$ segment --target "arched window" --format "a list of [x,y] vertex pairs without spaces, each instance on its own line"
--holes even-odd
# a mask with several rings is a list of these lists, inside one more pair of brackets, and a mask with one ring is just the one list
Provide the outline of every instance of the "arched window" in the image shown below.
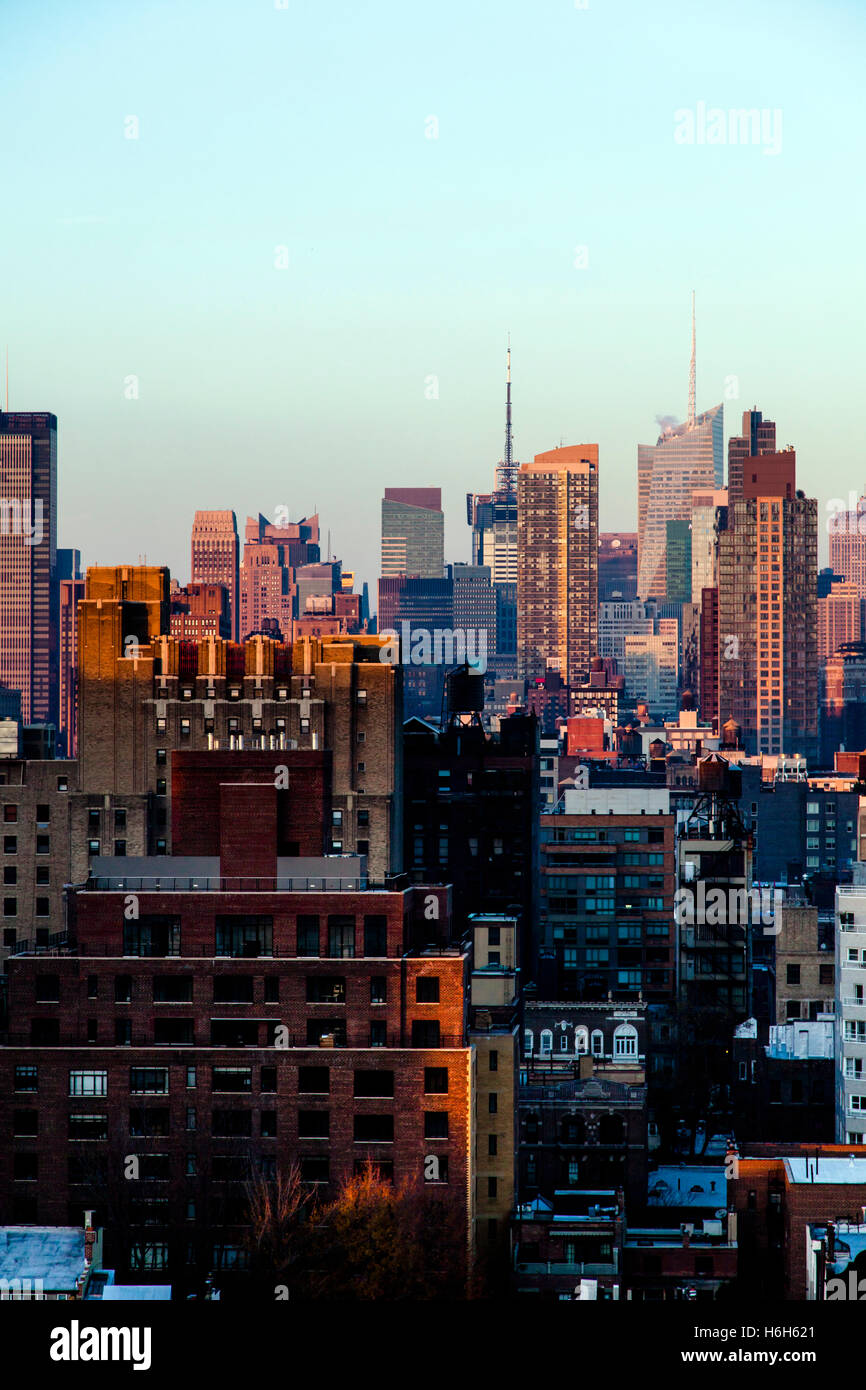
[[552,1051],[553,1041],[553,1036],[552,1031],[548,1029],[541,1030],[540,1041],[540,1055],[550,1055]]
[[632,1024],[624,1023],[617,1026],[614,1033],[614,1058],[638,1058],[638,1037],[636,1028]]
[[526,1056],[531,1056],[533,1052],[534,1040],[534,1034],[532,1029],[526,1028],[524,1031],[524,1050]]
[[594,1057],[602,1057],[604,1054],[604,1040],[602,1030],[593,1030],[591,1037],[591,1052]]
[[580,1026],[576,1030],[575,1036],[576,1038],[576,1051],[578,1055],[586,1054],[589,1050],[589,1036],[587,1027]]

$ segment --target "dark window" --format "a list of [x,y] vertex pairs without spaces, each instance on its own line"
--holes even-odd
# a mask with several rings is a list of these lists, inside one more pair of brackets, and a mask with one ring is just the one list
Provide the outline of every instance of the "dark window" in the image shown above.
[[330,1069],[325,1066],[300,1066],[298,1073],[298,1093],[328,1094],[330,1090]]
[[365,1069],[356,1069],[354,1073],[354,1097],[394,1097],[394,1072],[389,1070]]
[[364,920],[364,956],[369,957],[387,957],[387,917],[383,915],[365,915]]
[[414,1020],[412,1024],[412,1046],[420,1048],[436,1048],[440,1046],[440,1025],[438,1020]]
[[252,1091],[252,1068],[214,1067],[212,1069],[212,1090],[216,1092],[244,1092],[248,1093]]
[[497,1156],[498,1148],[498,1136],[494,1134],[490,1134],[488,1137],[488,1156]]
[[60,997],[59,975],[54,974],[36,975],[35,986],[35,994],[36,1002],[58,1002]]
[[381,1004],[386,1002],[387,994],[387,984],[386,977],[382,976],[373,976],[370,981],[370,1002],[374,1004]]
[[193,997],[193,982],[191,977],[181,976],[156,976],[153,980],[153,996],[154,1002],[191,1002]]
[[261,1071],[261,1080],[260,1085],[262,1093],[276,1093],[277,1089],[277,1068],[274,1066],[262,1066]]
[[105,1141],[108,1137],[108,1116],[104,1114],[89,1114],[73,1113],[68,1116],[68,1139],[73,1140]]
[[11,803],[5,803],[3,809],[3,819],[5,823],[15,823],[18,819],[18,808],[17,804]]
[[494,1114],[498,1112],[498,1094],[492,1091],[489,1095],[489,1103],[488,1107],[489,1113]]
[[438,1003],[440,998],[440,981],[438,976],[419,976],[416,980],[416,1002],[431,1003]]
[[277,1115],[275,1110],[261,1110],[260,1131],[262,1137],[276,1137],[277,1133]]
[[216,955],[238,958],[254,958],[262,956],[273,956],[273,921],[271,916],[245,915],[228,916],[219,914],[216,918]]
[[387,1044],[387,1039],[386,1024],[384,1020],[379,1020],[370,1022],[370,1047],[385,1047]]
[[329,1179],[329,1160],[326,1155],[320,1156],[302,1156],[300,1160],[301,1177],[304,1182],[319,1183],[327,1183]]
[[333,1046],[345,1047],[347,1039],[346,1030],[346,1021],[345,1016],[341,1018],[315,1018],[307,1020],[306,1029],[306,1041],[308,1046],[319,1046],[323,1038],[333,1037],[334,1041]]
[[824,985],[832,985],[834,982],[834,965],[831,963],[821,963],[819,966],[819,984]]
[[264,983],[264,999],[266,1003],[272,1003],[279,1002],[279,976],[265,976]]
[[424,1113],[424,1135],[426,1139],[447,1139],[449,1132],[449,1117],[447,1111],[434,1111]]
[[498,1051],[492,1050],[489,1054],[489,1071],[498,1071]]
[[345,1004],[346,1000],[346,982],[344,977],[308,975],[306,981],[306,998],[308,1003]]
[[792,985],[796,985],[800,983],[800,964],[788,964],[786,968],[786,983]]
[[298,1110],[298,1139],[329,1139],[329,1110]]
[[16,1065],[14,1075],[14,1091],[19,1092],[37,1092],[37,1067],[33,1065]]
[[128,956],[149,957],[164,957],[180,955],[180,918],[168,915],[147,914],[134,921],[124,922],[124,937],[123,954]]
[[50,836],[46,835],[37,835],[36,840],[36,851],[37,855],[46,855],[50,854]]
[[394,1117],[390,1114],[360,1114],[356,1113],[354,1117],[354,1142],[393,1142],[394,1130]]
[[494,1176],[490,1176],[487,1181],[488,1193],[487,1192],[488,1198],[495,1198],[497,1195],[497,1178]]
[[17,1137],[32,1137],[38,1134],[38,1112],[34,1109],[15,1109],[13,1113],[13,1135]]
[[17,883],[17,868],[13,866],[5,866],[3,872],[3,881],[5,886],[15,886]]
[[320,925],[318,916],[302,915],[297,918],[297,956],[305,956],[318,957],[320,953]]
[[60,1038],[60,1020],[49,1018],[31,1020],[31,1046],[51,1046],[59,1044]]
[[448,1068],[432,1067],[427,1067],[424,1073],[424,1093],[429,1094],[448,1094]]
[[130,1109],[129,1132],[132,1137],[167,1137],[170,1132],[170,1111],[167,1107],[135,1107]]
[[20,1153],[14,1155],[13,1164],[13,1177],[15,1181],[38,1181],[38,1159],[36,1154]]
[[328,919],[328,955],[332,958],[353,958],[355,954],[355,920],[353,916],[343,915],[330,915]]
[[259,1025],[257,1020],[233,1019],[223,1020],[211,1019],[211,1045],[221,1047],[248,1047],[257,1046],[259,1041]]
[[212,1115],[212,1127],[211,1131],[214,1136],[225,1137],[238,1136],[243,1137],[252,1136],[252,1115],[250,1110],[242,1109],[228,1109],[226,1110],[213,1110]]
[[50,899],[45,896],[37,896],[35,900],[35,913],[36,917],[45,918],[50,916]]
[[14,835],[4,835],[4,854],[13,854],[17,853],[17,837]]
[[17,898],[13,897],[4,897],[4,917],[9,918],[17,916]]
[[154,1044],[163,1045],[191,1046],[194,1042],[194,1023],[192,1019],[177,1019],[173,1017],[157,1018],[154,1022]]
[[120,1018],[115,1020],[115,1041],[116,1045],[124,1046],[131,1045],[132,1037],[131,1020],[127,1018]]
[[120,1003],[127,1003],[131,1001],[132,993],[132,977],[128,975],[119,975],[115,977],[114,986],[114,994],[115,1002]]
[[213,983],[213,998],[215,1003],[252,1003],[254,998],[253,987],[253,977],[249,975],[215,975]]

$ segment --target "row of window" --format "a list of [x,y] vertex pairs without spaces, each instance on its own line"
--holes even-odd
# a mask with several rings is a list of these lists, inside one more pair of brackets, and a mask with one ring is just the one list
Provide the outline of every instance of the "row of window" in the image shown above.
[[[318,915],[302,915],[297,916],[296,954],[300,957],[350,959],[358,957],[388,957],[388,917],[380,914],[364,915],[363,926],[358,926],[354,914],[330,914],[323,933]],[[217,915],[215,919],[215,955],[234,958],[254,958],[273,955],[273,917],[264,915],[239,914],[235,915]],[[139,919],[123,923],[123,955],[145,957],[176,956],[181,954],[181,918],[163,914],[143,914]]]
[[[254,1002],[254,977],[250,975],[214,976],[212,996],[214,1003],[250,1004]],[[189,1003],[193,1001],[193,980],[191,976],[172,975],[152,977],[152,998],[155,1003]],[[344,976],[310,976],[306,976],[306,1002],[311,1003],[345,1004],[347,982]],[[60,1001],[60,976],[56,974],[40,974],[35,977],[35,1003],[56,1003]],[[436,1004],[440,1002],[440,976],[416,976],[415,998],[418,1003]],[[131,975],[114,976],[114,1003],[131,1003],[134,983]],[[375,976],[370,978],[370,1003],[381,1004],[387,1003],[387,977]],[[279,1002],[279,976],[264,976],[264,1003]],[[87,999],[99,999],[99,977],[90,974],[87,978]]]
[[[74,1069],[69,1071],[69,1095],[73,1097],[105,1097],[108,1092],[108,1071],[103,1069]],[[386,1069],[354,1069],[354,1095],[392,1097],[394,1093],[394,1072]],[[129,1088],[131,1092],[147,1094],[169,1094],[169,1069],[157,1067],[131,1067],[129,1073]],[[329,1095],[331,1088],[330,1083],[331,1071],[327,1065],[298,1067],[297,1089],[299,1093]],[[213,1067],[211,1071],[213,1089],[248,1091],[252,1090],[252,1068]],[[424,1094],[449,1094],[448,1067],[424,1067]],[[38,1066],[28,1064],[15,1066],[14,1087],[15,1092],[38,1092]],[[261,1091],[276,1091],[277,1067],[264,1065],[260,1070]],[[195,1065],[185,1068],[187,1089],[197,1087],[198,1070]],[[492,1052],[490,1070],[497,1070],[492,1060],[497,1054]]]
[[[130,1201],[129,1225],[164,1224],[169,1200],[160,1198],[134,1199]],[[327,1184],[330,1180],[330,1160],[327,1154],[317,1155],[300,1155],[298,1160],[302,1182],[314,1184]],[[425,1184],[448,1183],[449,1157],[445,1154],[426,1156],[421,1166]],[[19,1153],[13,1157],[13,1177],[16,1182],[37,1182],[39,1178],[39,1162],[37,1154]],[[218,1163],[218,1155],[212,1159],[211,1176],[216,1182],[242,1179],[248,1171],[248,1164],[244,1161],[240,1167],[225,1170]],[[69,1182],[93,1183],[93,1176],[88,1165],[70,1170]],[[379,1177],[385,1181],[393,1181],[393,1161],[376,1159],[374,1165]],[[224,1218],[225,1224],[246,1224],[246,1201],[233,1209],[231,1221]],[[264,1177],[274,1178],[277,1166],[263,1158],[259,1166]],[[357,1160],[354,1167],[357,1175],[366,1171],[367,1160]],[[194,1198],[187,1205],[187,1219],[195,1220]],[[361,1138],[358,1143],[389,1142]],[[158,1263],[139,1267],[160,1268],[164,1264]],[[80,1222],[80,1212],[75,1207],[75,1220]],[[28,1220],[34,1220],[36,1215],[29,1215]],[[155,1247],[167,1251],[167,1246]]]
[[[597,1029],[590,1032],[587,1027],[580,1026],[571,1031],[564,1029],[560,1032],[558,1050],[562,1054],[573,1050],[579,1055],[589,1053],[593,1056],[601,1057],[605,1055],[604,1033]],[[632,1024],[623,1023],[617,1026],[613,1035],[613,1058],[638,1058],[638,1032]],[[551,1055],[553,1051],[553,1030],[542,1029],[539,1036],[539,1056]],[[524,1051],[527,1056],[533,1055],[535,1037],[534,1030],[526,1028],[524,1032]]]
[[[323,1044],[343,1048],[348,1045],[346,1018],[344,1014],[339,1017],[307,1019],[303,1042],[296,1034],[291,1038],[287,1027],[278,1020],[210,1019],[209,1042],[213,1047],[317,1047]],[[152,1020],[152,1043],[158,1046],[187,1046],[204,1045],[197,1038],[195,1018],[162,1017]],[[413,1020],[411,1026],[411,1047],[435,1049],[444,1046],[463,1046],[462,1039],[456,1035],[449,1041],[443,1038],[439,1020]],[[30,1021],[30,1045],[48,1047],[60,1045],[60,1020],[55,1018],[37,1018]],[[393,1036],[389,1039],[386,1020],[370,1020],[369,1025],[369,1040],[364,1044],[356,1038],[353,1046],[393,1047],[406,1045]],[[114,1022],[114,1043],[121,1046],[132,1045],[132,1020],[117,1018]],[[97,1019],[87,1019],[86,1024],[86,1042],[93,1045],[105,1041]],[[151,1043],[150,1030],[147,1038],[138,1037],[139,1046]],[[259,1028],[264,1022],[267,1039],[262,1043]]]

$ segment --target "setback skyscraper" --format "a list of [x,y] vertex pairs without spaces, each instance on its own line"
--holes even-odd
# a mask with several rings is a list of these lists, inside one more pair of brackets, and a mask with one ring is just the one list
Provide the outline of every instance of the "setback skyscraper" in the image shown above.
[[0,683],[22,693],[22,723],[56,724],[58,711],[59,587],[57,581],[57,417],[47,412],[0,412]]
[[191,582],[197,584],[221,584],[227,589],[229,599],[231,638],[237,642],[239,633],[239,540],[235,514],[232,510],[196,511],[191,536]]

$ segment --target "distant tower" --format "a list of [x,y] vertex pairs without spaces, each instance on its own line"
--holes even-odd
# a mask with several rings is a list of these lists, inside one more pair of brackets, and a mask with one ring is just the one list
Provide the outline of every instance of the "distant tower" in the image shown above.
[[498,492],[516,493],[517,481],[517,469],[513,459],[511,387],[511,353],[509,336],[506,364],[506,416],[504,457],[497,467],[495,477],[495,487]]
[[692,318],[691,349],[689,383],[688,424],[690,429],[694,427],[695,423],[696,397],[696,340],[695,317],[695,292],[692,290]]

